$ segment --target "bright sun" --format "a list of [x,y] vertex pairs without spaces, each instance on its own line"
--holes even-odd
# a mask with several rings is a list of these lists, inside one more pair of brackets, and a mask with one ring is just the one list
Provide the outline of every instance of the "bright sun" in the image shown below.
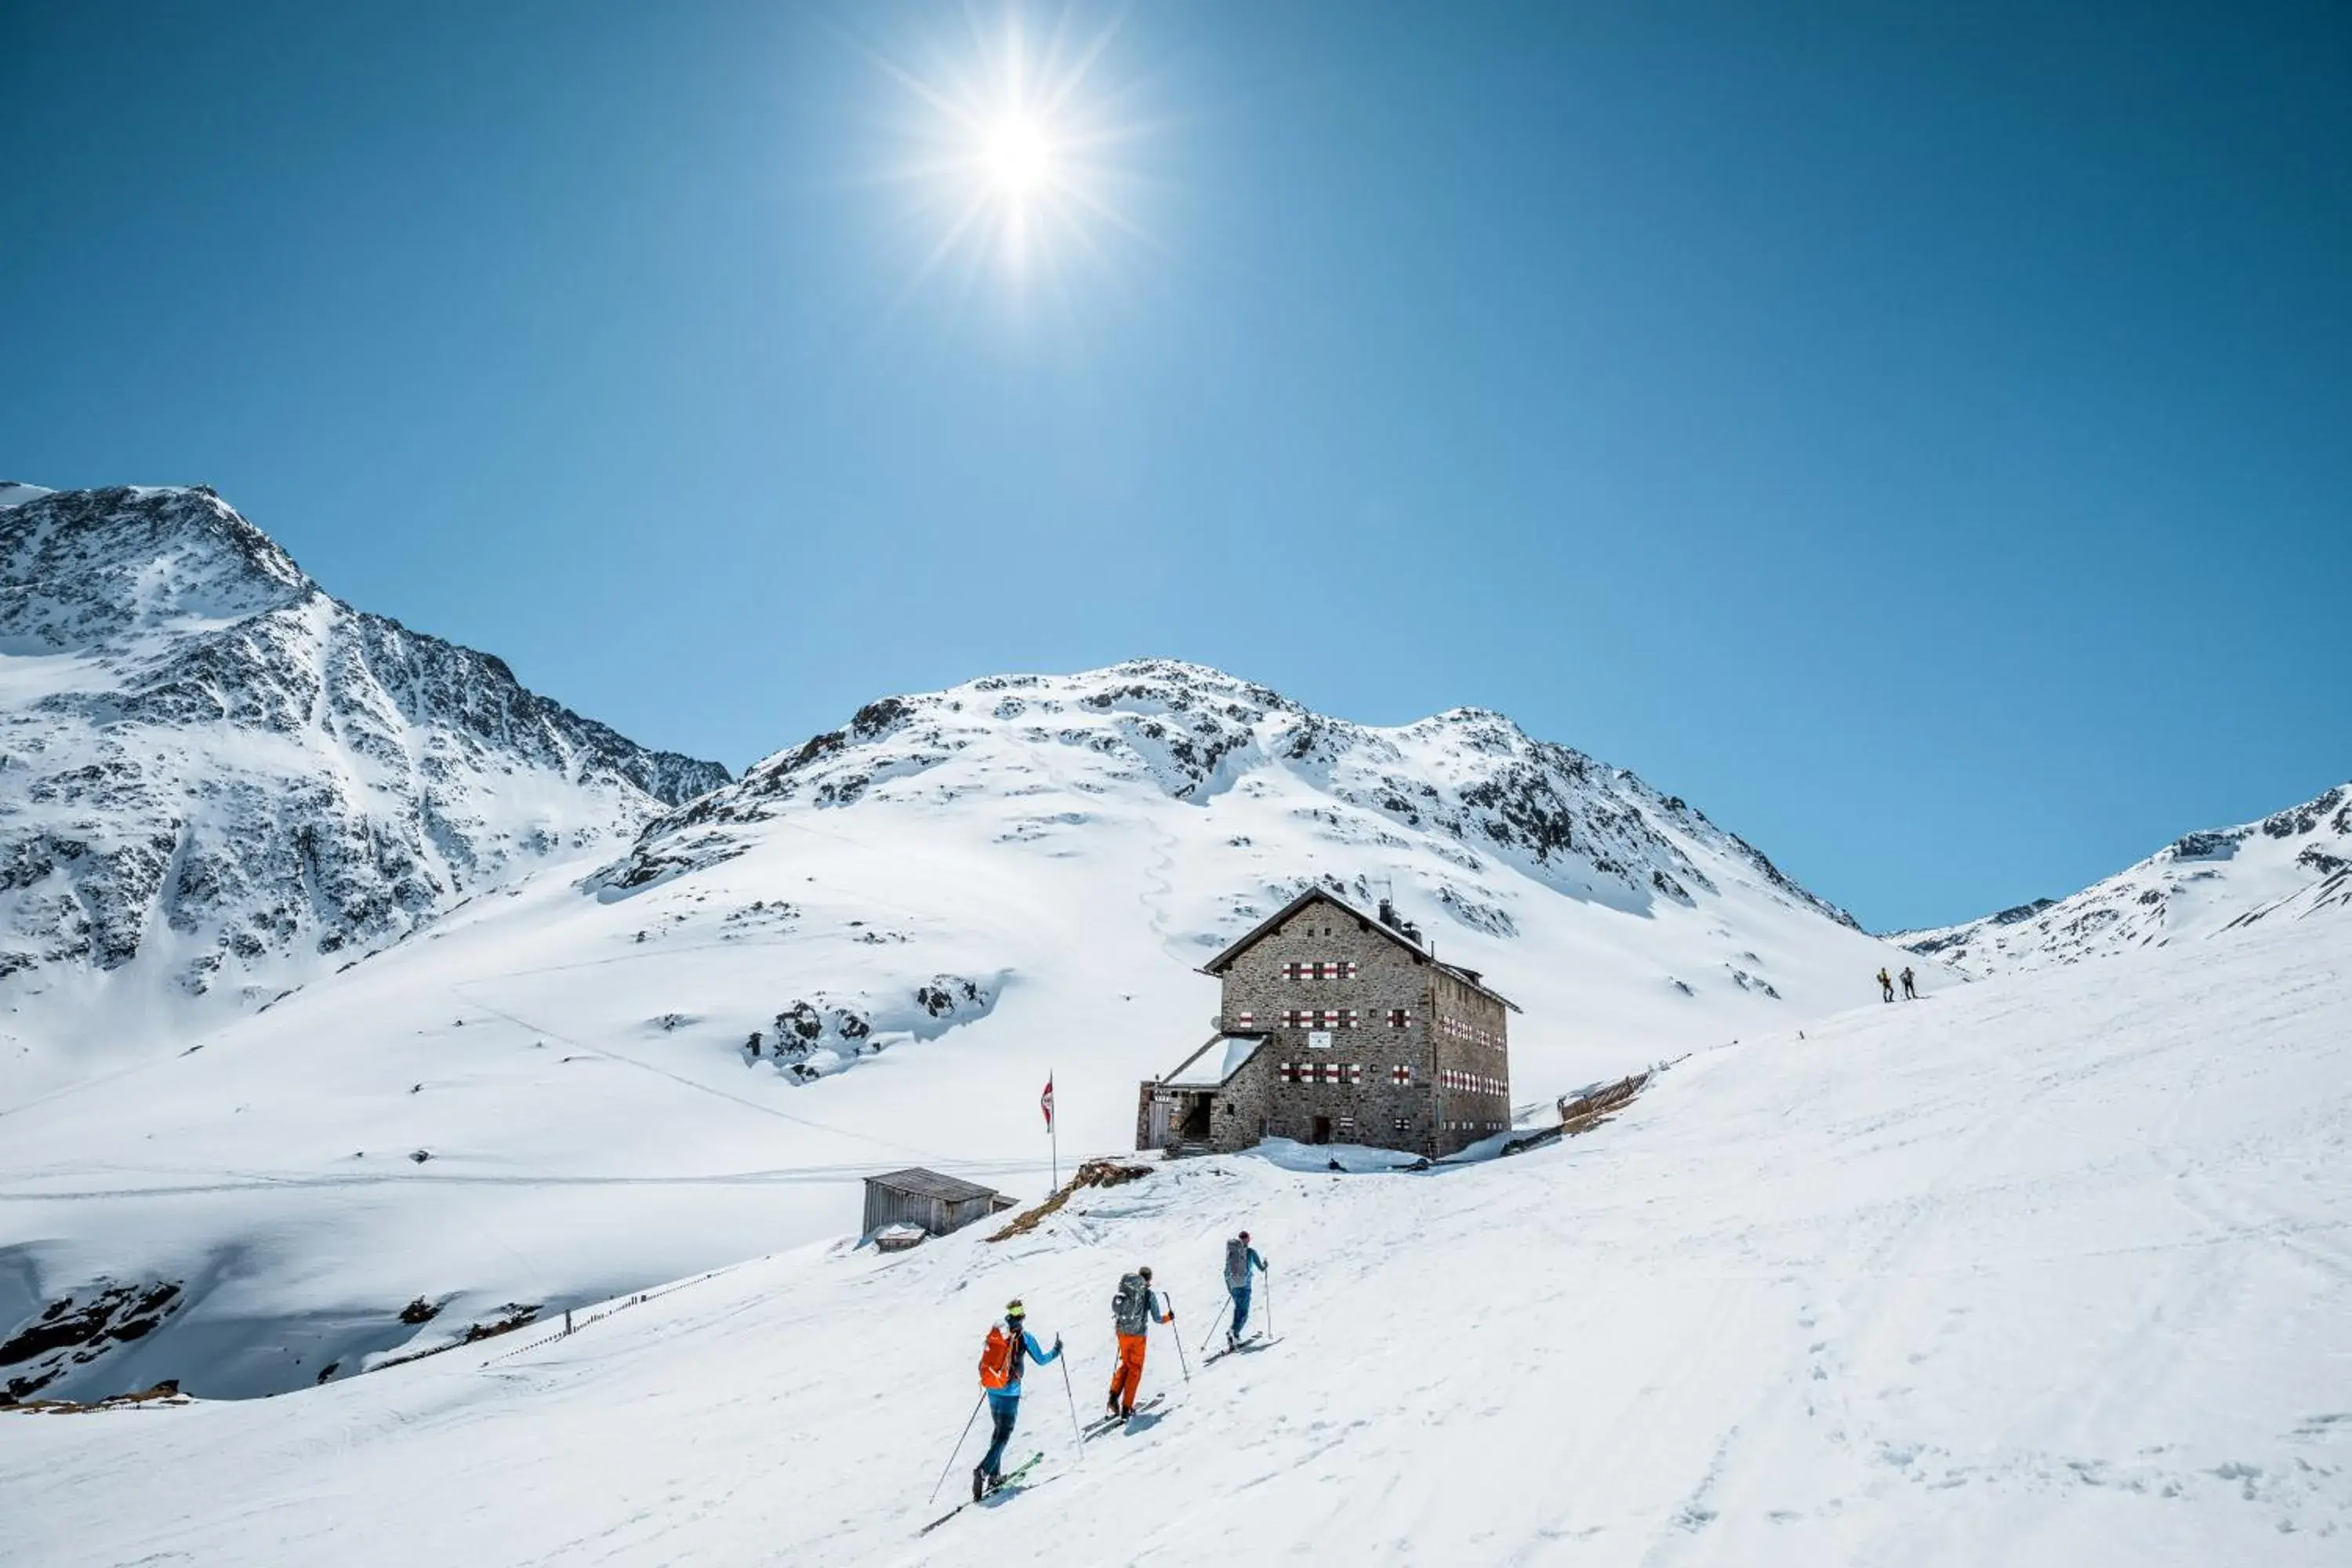
[[924,68],[900,63],[880,48],[860,48],[905,94],[903,132],[909,153],[894,176],[910,187],[916,230],[930,227],[908,289],[942,268],[975,274],[990,263],[1025,289],[1031,281],[1067,296],[1073,268],[1103,264],[1111,235],[1150,242],[1150,236],[1125,208],[1134,178],[1123,157],[1143,128],[1112,107],[1122,100],[1099,80],[1122,11],[1095,32],[1079,26],[1076,11],[1061,11],[1041,30],[1024,27],[1019,0],[1006,0],[1001,22],[992,26],[981,14],[994,0],[971,0],[966,44],[931,39]]
[[1044,129],[1031,120],[1015,117],[1003,120],[992,128],[985,144],[984,160],[989,175],[1004,193],[1015,198],[1025,196],[1045,183],[1051,172],[1051,148]]

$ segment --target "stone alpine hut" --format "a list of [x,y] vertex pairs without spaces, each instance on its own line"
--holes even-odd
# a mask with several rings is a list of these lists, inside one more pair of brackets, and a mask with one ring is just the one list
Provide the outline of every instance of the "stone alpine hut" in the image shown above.
[[1202,967],[1223,984],[1217,1034],[1165,1076],[1140,1085],[1136,1146],[1181,1152],[1236,1152],[1268,1137],[1379,1146],[1438,1158],[1510,1126],[1507,1015],[1520,1009],[1485,984],[1478,972],[1442,963],[1386,900],[1375,917],[1318,888],[1302,894]]

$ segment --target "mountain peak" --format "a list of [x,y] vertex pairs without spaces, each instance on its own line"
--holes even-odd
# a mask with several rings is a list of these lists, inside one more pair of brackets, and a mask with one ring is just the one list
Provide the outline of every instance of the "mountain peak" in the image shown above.
[[87,647],[140,630],[236,619],[297,602],[319,590],[285,551],[206,487],[131,487],[40,492],[0,510],[0,634],[58,648]]
[[0,652],[11,678],[0,714],[0,766],[21,777],[0,799],[0,980],[12,1005],[46,993],[67,1013],[92,978],[124,972],[126,1006],[156,991],[255,1001],[400,938],[467,895],[633,832],[645,818],[729,781],[722,765],[648,749],[520,685],[505,662],[332,599],[272,540],[205,486],[50,491],[11,485],[0,503]]

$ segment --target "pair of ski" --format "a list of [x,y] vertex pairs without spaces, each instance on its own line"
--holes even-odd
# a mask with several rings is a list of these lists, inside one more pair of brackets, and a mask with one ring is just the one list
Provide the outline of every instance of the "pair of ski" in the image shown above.
[[[1031,1479],[1032,1474],[1044,1459],[1043,1452],[1037,1452],[1006,1473],[980,1498],[961,1502],[918,1531],[919,1536],[929,1534],[969,1508],[975,1506],[992,1507],[1017,1494],[1055,1479],[1051,1475]],[[1082,1428],[1082,1442],[1126,1426],[1129,1416],[1108,1416],[1100,1418]],[[1152,1410],[1161,1404],[1164,1395],[1155,1394],[1139,1404],[1132,1414],[1139,1415]]]
[[918,1535],[926,1535],[947,1522],[966,1509],[974,1506],[992,1506],[1035,1485],[1041,1485],[1054,1478],[1048,1475],[1032,1482],[1028,1478],[1044,1458],[1043,1452],[1037,1452],[1006,1473],[980,1498],[959,1503],[946,1513],[922,1527]]
[[[1019,1493],[1055,1479],[1053,1475],[1029,1479],[1045,1456],[1038,1451],[1007,1472],[980,1498],[961,1502],[918,1531],[919,1536],[930,1533],[967,1509],[974,1506],[992,1507]],[[1098,1419],[1082,1428],[1081,1438],[1085,1442],[1126,1426],[1128,1417],[1109,1416]],[[1155,1394],[1137,1405],[1134,1415],[1151,1411],[1161,1404],[1164,1395]]]
[[[1097,1437],[1124,1427],[1131,1417],[1128,1415],[1106,1415],[1087,1424],[1081,1431],[1082,1441],[1091,1441]],[[1153,1410],[1162,1403],[1164,1395],[1155,1394],[1136,1405],[1131,1415],[1140,1415]]]
[[1279,1338],[1253,1333],[1235,1342],[1231,1342],[1205,1357],[1202,1363],[1204,1368],[1227,1356],[1238,1352],[1254,1352],[1280,1342]]

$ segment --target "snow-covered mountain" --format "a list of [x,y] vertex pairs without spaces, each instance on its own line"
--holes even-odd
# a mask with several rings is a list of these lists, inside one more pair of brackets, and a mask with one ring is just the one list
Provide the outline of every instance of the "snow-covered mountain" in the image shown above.
[[2072,963],[2137,949],[2198,941],[2251,922],[2352,912],[2352,784],[2255,822],[2188,834],[2142,862],[2063,900],[2042,900],[1956,926],[1896,933],[1888,939],[1914,952],[1977,976]]
[[[1300,836],[1321,845],[1417,849],[1429,858],[1415,879],[1463,925],[1506,937],[1516,929],[1507,900],[1486,875],[1505,868],[1555,892],[1639,913],[1663,900],[1688,909],[1719,890],[1718,878],[1756,882],[1794,907],[1855,927],[1851,916],[1798,887],[1754,848],[1676,799],[1565,746],[1533,740],[1499,713],[1463,708],[1398,729],[1381,729],[1324,717],[1271,690],[1205,667],[1168,660],[1140,660],[1074,677],[1000,676],[936,694],[883,699],[859,710],[848,724],[757,764],[741,782],[650,825],[628,862],[599,879],[599,886],[631,889],[742,854],[758,841],[758,827],[793,807],[845,808],[872,795],[917,809],[989,791],[1025,799],[1062,787],[1096,798],[1133,784],[1198,808],[1232,791],[1265,798],[1277,775],[1308,784],[1318,799],[1286,810]],[[1015,826],[1041,835],[1070,823],[1039,818]]]
[[[1512,1022],[1512,1087],[1523,1105],[1697,1047],[1781,1030],[1875,994],[1870,974],[1900,956],[1681,800],[1486,712],[1461,710],[1393,729],[1344,723],[1212,668],[1150,660],[1073,676],[997,677],[932,694],[889,698],[647,825],[634,844],[566,861],[445,913],[425,931],[253,1016],[158,1039],[138,1069],[0,1113],[0,1319],[177,1286],[163,1329],[55,1370],[46,1393],[87,1394],[173,1376],[207,1394],[261,1394],[354,1369],[524,1310],[544,1312],[856,1227],[859,1174],[917,1162],[1025,1191],[1045,1184],[1048,1152],[1035,1097],[1055,1075],[1065,1156],[1130,1145],[1137,1082],[1173,1066],[1209,1033],[1218,989],[1196,966],[1309,882],[1370,902],[1390,894],[1439,949],[1527,1009]],[[438,1309],[429,1322],[400,1318],[419,1299]]]
[[397,939],[456,901],[549,860],[624,838],[651,815],[729,781],[721,765],[646,749],[521,687],[503,662],[333,600],[278,546],[205,488],[60,491],[0,487],[0,1002],[10,1011],[0,1049],[0,1083],[53,1078],[72,1066],[53,1058],[256,1005]]

